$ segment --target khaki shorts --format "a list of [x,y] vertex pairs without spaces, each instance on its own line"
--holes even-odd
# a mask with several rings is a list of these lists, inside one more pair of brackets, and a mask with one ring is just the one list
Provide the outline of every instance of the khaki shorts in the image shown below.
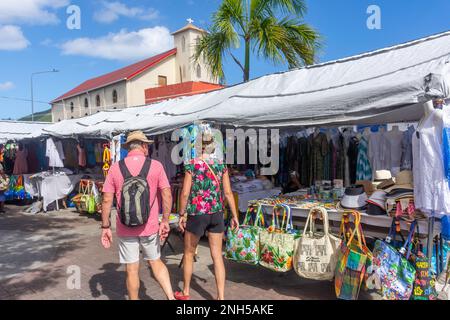
[[119,237],[119,258],[121,264],[130,264],[134,263],[139,262],[140,258],[140,247],[142,250],[144,260],[156,260],[160,258],[160,241],[159,234],[154,234],[154,235],[142,237]]

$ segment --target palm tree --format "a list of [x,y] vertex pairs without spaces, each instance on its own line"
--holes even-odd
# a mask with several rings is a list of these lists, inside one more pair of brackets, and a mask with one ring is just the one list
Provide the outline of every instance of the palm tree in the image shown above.
[[[305,0],[224,0],[213,16],[213,22],[208,33],[200,40],[195,49],[194,60],[203,59],[215,77],[224,80],[223,62],[225,55],[229,54],[242,70],[244,82],[250,80],[250,50],[276,64],[288,63],[289,68],[293,68],[314,63],[316,52],[319,47],[319,35],[314,29],[301,21],[306,11]],[[231,50],[239,47],[243,41],[245,46],[245,59],[243,65]]]

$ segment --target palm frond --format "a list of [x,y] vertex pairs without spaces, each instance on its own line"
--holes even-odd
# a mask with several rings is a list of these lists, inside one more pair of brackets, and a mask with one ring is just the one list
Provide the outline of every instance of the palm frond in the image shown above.
[[315,62],[316,51],[320,47],[318,34],[310,26],[303,24],[297,19],[284,19],[280,21],[273,17],[268,17],[261,21],[257,20],[252,22],[252,36],[255,40],[254,47],[258,54],[270,60],[275,64],[286,62],[290,68],[298,67],[311,64]]

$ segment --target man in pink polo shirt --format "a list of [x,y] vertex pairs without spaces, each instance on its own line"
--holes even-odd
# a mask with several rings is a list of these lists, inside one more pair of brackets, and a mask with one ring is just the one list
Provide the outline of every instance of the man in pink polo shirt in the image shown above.
[[[119,216],[116,217],[116,231],[118,238],[120,263],[126,264],[128,296],[130,300],[138,300],[139,283],[139,264],[140,248],[142,248],[143,257],[149,264],[156,279],[169,299],[173,301],[174,297],[167,267],[160,259],[160,239],[166,238],[170,229],[168,221],[172,206],[172,198],[170,186],[162,164],[155,160],[151,160],[150,169],[147,176],[147,182],[150,190],[149,194],[150,198],[148,203],[151,204],[151,211],[147,222],[141,226],[131,227],[125,226],[120,220]],[[101,242],[105,248],[109,248],[113,242],[111,228],[110,215],[114,197],[116,195],[117,205],[120,209],[122,188],[124,180],[118,163],[114,163],[111,167],[107,176],[103,189],[102,218],[102,231]],[[124,161],[131,177],[139,175],[149,152],[148,144],[153,142],[147,139],[143,132],[136,131],[129,134],[126,142],[129,152]],[[161,194],[163,213],[162,223],[159,223],[160,206],[158,193]]]

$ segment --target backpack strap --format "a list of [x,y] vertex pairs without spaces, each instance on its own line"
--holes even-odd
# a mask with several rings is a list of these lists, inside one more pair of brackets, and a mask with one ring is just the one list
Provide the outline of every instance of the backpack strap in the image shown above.
[[146,158],[140,172],[138,176],[144,179],[146,179],[149,173],[151,166],[152,161],[151,158]]
[[126,180],[128,178],[132,177],[132,176],[127,167],[125,163],[125,159],[119,161],[119,167],[124,180]]

